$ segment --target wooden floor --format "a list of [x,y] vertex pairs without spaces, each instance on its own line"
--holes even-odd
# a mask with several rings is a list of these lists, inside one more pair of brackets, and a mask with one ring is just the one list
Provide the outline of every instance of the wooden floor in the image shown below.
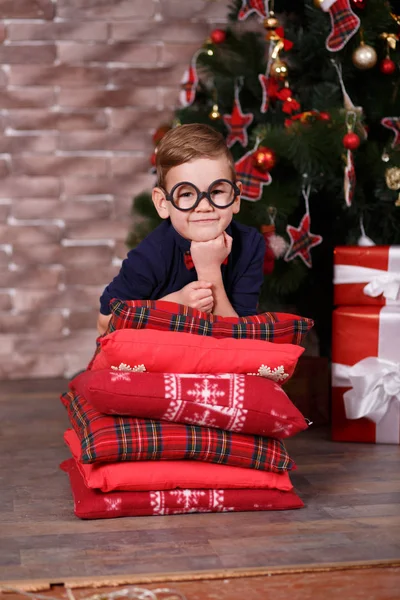
[[233,573],[264,575],[302,565],[309,571],[321,566],[375,562],[400,564],[400,448],[396,446],[333,443],[324,429],[305,432],[286,444],[298,467],[292,478],[298,493],[307,505],[305,509],[285,512],[202,514],[82,521],[75,517],[67,476],[57,468],[59,463],[69,455],[61,437],[68,424],[66,413],[58,398],[60,392],[66,390],[66,383],[58,381],[0,383],[0,582],[36,580],[59,585],[79,579],[88,583],[105,579],[123,583],[157,581],[156,574],[163,580],[218,576],[227,578]]

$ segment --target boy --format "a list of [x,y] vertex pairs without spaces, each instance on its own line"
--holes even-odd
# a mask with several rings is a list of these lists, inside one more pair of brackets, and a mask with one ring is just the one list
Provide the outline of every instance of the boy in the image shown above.
[[152,199],[159,216],[165,220],[134,249],[129,252],[119,273],[105,289],[100,299],[101,308],[97,326],[100,334],[105,333],[110,317],[109,301],[113,298],[126,299],[157,299],[180,303],[206,312],[228,317],[256,314],[258,298],[263,279],[264,239],[256,229],[232,221],[232,216],[239,212],[241,183],[236,181],[234,161],[222,135],[209,126],[200,124],[187,124],[170,130],[158,145],[156,162],[157,170],[157,184],[152,193]]

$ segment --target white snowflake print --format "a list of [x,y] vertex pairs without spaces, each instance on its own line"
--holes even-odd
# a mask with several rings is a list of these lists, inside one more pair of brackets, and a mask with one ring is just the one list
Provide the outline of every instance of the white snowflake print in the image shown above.
[[177,497],[177,504],[182,505],[187,510],[196,508],[201,498],[205,496],[206,492],[198,490],[186,489],[171,491],[170,494]]
[[201,383],[194,383],[194,389],[188,390],[187,395],[194,397],[197,402],[204,404],[208,404],[215,405],[218,403],[218,399],[225,396],[225,392],[219,389],[218,383],[212,383],[207,379],[203,379]]
[[259,368],[257,373],[248,373],[248,375],[252,375],[264,377],[272,380],[276,382],[279,381],[283,381],[289,377],[289,374],[285,373],[284,366],[279,366],[272,369],[266,365],[262,364]]
[[210,418],[211,412],[210,410],[205,410],[203,414],[195,413],[194,416],[190,418],[186,418],[185,420],[200,426],[214,427],[216,423],[216,419],[214,419]]
[[109,499],[111,498],[105,498],[104,501],[105,499],[106,510],[109,511],[115,511],[119,510],[121,502],[121,498]]
[[121,381],[131,381],[131,378],[129,372],[119,371],[113,371],[109,374],[111,375],[111,380],[112,382]]
[[293,427],[293,425],[294,424],[281,422],[288,418],[286,415],[280,415],[275,411],[272,408],[271,413],[271,415],[280,419],[282,421],[275,421],[273,432],[274,433],[279,433],[284,435],[287,437],[291,435],[291,431]]

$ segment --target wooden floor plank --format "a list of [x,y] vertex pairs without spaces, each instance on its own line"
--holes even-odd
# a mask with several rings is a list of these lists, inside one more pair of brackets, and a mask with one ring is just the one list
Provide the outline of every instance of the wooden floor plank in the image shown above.
[[[398,600],[400,585],[400,567],[388,568],[371,567],[367,569],[340,569],[335,571],[317,572],[289,573],[265,576],[261,576],[158,583],[125,587],[97,587],[96,589],[82,588],[72,590],[75,600],[87,600],[96,593],[105,599],[107,593],[120,592],[130,589],[137,589],[141,591],[152,590],[160,600],[182,600],[182,596],[188,600],[242,600],[249,597],[253,600],[271,598],[278,600],[367,600]],[[46,591],[41,591],[41,596],[46,600],[67,600],[66,589],[61,585]],[[22,594],[8,593],[4,600],[26,600]]]
[[331,442],[326,429],[312,429],[287,442],[287,448],[299,467],[291,477],[307,508],[296,511],[246,513],[202,514],[81,521],[75,517],[68,479],[57,465],[70,455],[61,438],[69,423],[58,396],[66,388],[66,381],[26,382],[11,382],[1,386],[0,407],[2,417],[0,440],[0,581],[44,580],[60,583],[69,578],[185,572],[269,568],[289,568],[295,565],[313,566],[330,563],[385,560],[392,561],[400,560],[400,448],[396,446],[341,443]]

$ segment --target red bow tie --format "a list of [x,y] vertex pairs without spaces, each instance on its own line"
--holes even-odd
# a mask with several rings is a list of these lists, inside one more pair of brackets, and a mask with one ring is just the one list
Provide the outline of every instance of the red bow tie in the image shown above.
[[[188,250],[184,255],[184,262],[187,269],[190,270],[194,268],[194,264],[190,253]],[[228,262],[228,257],[226,257],[222,264],[226,265]]]

